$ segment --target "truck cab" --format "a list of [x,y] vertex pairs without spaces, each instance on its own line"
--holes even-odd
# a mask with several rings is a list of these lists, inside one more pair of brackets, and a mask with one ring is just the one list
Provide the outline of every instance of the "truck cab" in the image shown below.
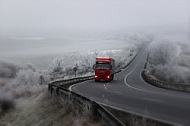
[[115,60],[111,58],[107,57],[98,57],[97,59],[96,57],[96,62],[94,66],[95,76],[95,81],[109,81],[113,80],[114,76],[115,62]]

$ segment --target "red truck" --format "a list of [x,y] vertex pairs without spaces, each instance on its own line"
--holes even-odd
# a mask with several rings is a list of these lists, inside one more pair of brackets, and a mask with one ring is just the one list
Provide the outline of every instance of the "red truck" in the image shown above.
[[115,62],[115,60],[111,58],[107,57],[99,57],[95,59],[97,60],[96,61],[94,66],[95,76],[95,81],[109,81],[113,80],[114,76]]

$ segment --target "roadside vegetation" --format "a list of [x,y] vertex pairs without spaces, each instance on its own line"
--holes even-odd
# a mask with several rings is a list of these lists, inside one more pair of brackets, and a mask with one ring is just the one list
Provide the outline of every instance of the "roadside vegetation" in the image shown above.
[[142,38],[136,35],[126,40],[129,43],[127,47],[123,49],[107,50],[97,50],[88,52],[74,53],[67,55],[59,56],[54,59],[50,65],[49,69],[41,71],[32,64],[26,64],[25,66],[21,66],[13,62],[4,60],[0,60],[0,124],[5,126],[10,125],[57,125],[71,125],[75,126],[86,125],[103,125],[102,122],[93,121],[95,120],[90,116],[88,110],[83,113],[79,113],[73,106],[72,108],[72,103],[49,96],[47,92],[47,84],[53,79],[66,79],[81,76],[93,75],[93,71],[92,67],[94,63],[95,57],[107,57],[105,56],[113,57],[116,61],[116,67],[119,68],[128,63],[136,54],[141,45]]
[[176,83],[180,84],[181,83],[190,84],[190,63],[189,65],[190,59],[190,45],[184,43],[184,44],[172,42],[167,40],[163,40],[157,39],[152,42],[149,49],[148,65],[147,69],[149,74],[152,75],[158,79],[162,81],[170,82],[172,83]]

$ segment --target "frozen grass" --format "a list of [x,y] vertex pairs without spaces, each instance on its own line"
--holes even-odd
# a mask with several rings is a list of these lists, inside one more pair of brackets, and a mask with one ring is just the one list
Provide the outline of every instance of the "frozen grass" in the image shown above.
[[63,103],[56,99],[51,97],[47,92],[47,88],[41,88],[38,93],[26,98],[20,98],[16,100],[17,105],[16,109],[13,110],[7,113],[3,116],[1,118],[0,125],[10,126],[15,125],[24,126],[29,125],[40,126],[44,125],[45,126],[53,126],[51,125],[60,126],[66,125],[73,126],[81,126],[85,125],[100,126],[102,125],[102,123],[94,121],[88,114],[82,114],[76,115],[75,109],[70,109],[67,107],[71,105],[67,102]]

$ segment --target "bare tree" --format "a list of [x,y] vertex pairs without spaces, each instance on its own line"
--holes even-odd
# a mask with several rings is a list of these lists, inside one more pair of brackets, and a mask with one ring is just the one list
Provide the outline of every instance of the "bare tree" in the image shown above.
[[54,60],[52,65],[50,69],[51,69],[51,74],[53,74],[55,76],[58,74],[62,73],[62,69],[63,69],[61,65],[63,61],[61,58],[57,57],[54,59]]

